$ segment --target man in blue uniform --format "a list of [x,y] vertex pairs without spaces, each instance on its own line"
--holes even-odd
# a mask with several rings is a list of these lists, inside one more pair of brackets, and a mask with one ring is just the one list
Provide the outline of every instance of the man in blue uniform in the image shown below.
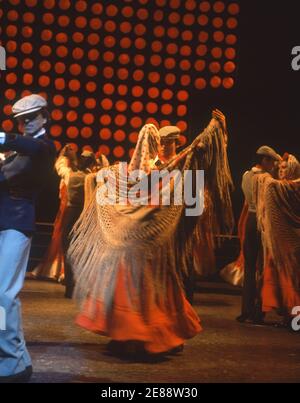
[[48,119],[47,104],[45,99],[38,95],[33,94],[23,98],[14,104],[12,109],[25,135],[22,135],[0,132],[0,152],[5,152],[8,156],[0,166],[0,304],[2,315],[2,321],[4,325],[0,330],[0,382],[25,382],[29,380],[32,372],[31,360],[26,347],[22,328],[20,306],[18,295],[22,288],[29,256],[32,235],[35,229],[35,201],[38,193],[42,186],[47,180],[47,176],[52,169],[55,157],[55,148],[53,142],[47,138],[45,127]]

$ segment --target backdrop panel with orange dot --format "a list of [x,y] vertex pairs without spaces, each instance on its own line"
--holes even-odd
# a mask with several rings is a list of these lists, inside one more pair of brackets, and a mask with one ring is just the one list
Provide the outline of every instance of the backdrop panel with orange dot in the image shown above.
[[[19,97],[32,93],[40,93],[48,99],[51,122],[49,131],[59,150],[66,142],[73,143],[79,150],[87,148],[103,152],[111,160],[129,158],[136,142],[138,132],[143,124],[151,122],[160,127],[170,124],[178,125],[186,134],[192,118],[189,113],[191,104],[202,91],[231,91],[235,85],[237,66],[239,1],[153,0],[88,1],[50,0],[6,0],[0,3],[1,43],[7,51],[7,70],[1,73],[1,128],[8,131],[17,131],[17,126],[11,116],[11,106]],[[181,139],[186,142],[186,135]]]

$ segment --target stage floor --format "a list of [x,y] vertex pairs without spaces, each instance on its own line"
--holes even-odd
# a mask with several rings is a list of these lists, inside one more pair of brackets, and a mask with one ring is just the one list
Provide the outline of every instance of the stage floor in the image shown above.
[[184,352],[159,363],[131,363],[106,355],[105,345],[109,339],[82,330],[74,324],[76,309],[74,302],[63,297],[64,288],[58,284],[31,280],[26,282],[21,297],[23,304],[24,327],[29,350],[33,359],[34,374],[31,382],[93,382],[97,383],[110,382],[152,382],[156,383],[165,382],[300,382],[300,334],[293,334],[284,329],[277,329],[271,326],[260,326],[242,325],[233,320],[239,312],[240,297],[236,295],[228,295],[220,290],[202,292],[197,294],[195,308],[201,317],[204,330],[200,335],[187,342]]

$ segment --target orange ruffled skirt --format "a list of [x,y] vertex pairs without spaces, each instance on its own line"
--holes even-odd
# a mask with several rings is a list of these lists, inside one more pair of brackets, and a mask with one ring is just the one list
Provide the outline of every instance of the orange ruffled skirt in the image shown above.
[[109,337],[117,341],[127,341],[131,340],[144,342],[145,350],[151,353],[161,353],[183,344],[185,340],[193,337],[201,331],[200,318],[186,299],[183,291],[171,277],[169,279],[164,303],[158,303],[152,280],[152,271],[150,267],[146,268],[147,278],[138,292],[128,272],[124,267],[120,265],[117,276],[112,304],[108,309],[104,309],[104,305],[102,301],[89,298],[84,303],[82,312],[77,316],[76,323],[86,329]]

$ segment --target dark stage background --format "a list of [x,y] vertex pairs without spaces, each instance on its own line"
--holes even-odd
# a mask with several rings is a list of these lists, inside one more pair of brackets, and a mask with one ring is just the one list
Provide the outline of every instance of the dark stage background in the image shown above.
[[[16,130],[9,118],[10,106],[25,90],[47,93],[52,115],[51,132],[58,149],[68,141],[81,148],[88,146],[106,153],[111,161],[118,159],[128,160],[135,141],[138,129],[151,116],[160,126],[169,123],[179,124],[185,131],[185,137],[189,141],[208,123],[212,108],[220,108],[227,116],[230,137],[229,154],[236,190],[233,196],[236,217],[241,210],[242,198],[240,184],[242,173],[251,166],[254,153],[260,145],[268,144],[281,153],[288,151],[300,158],[300,134],[299,107],[300,72],[293,72],[291,66],[291,49],[300,44],[298,21],[300,9],[297,1],[276,2],[271,0],[193,1],[160,0],[108,1],[33,1],[4,0],[0,2],[1,16],[1,43],[5,48],[10,40],[8,55],[11,65],[0,76],[1,95],[0,104],[2,128]],[[57,197],[58,180],[54,175],[42,194],[38,208],[38,221],[53,221],[58,204]],[[74,29],[80,33],[72,43],[64,40],[72,37]],[[132,22],[132,32],[126,25],[121,26],[121,22]],[[44,14],[54,14],[54,20],[47,19]],[[120,12],[125,7],[132,7],[133,11]],[[107,5],[118,7],[118,12],[112,7],[106,12]],[[236,35],[237,43],[232,38],[227,35]],[[125,36],[130,41],[120,42]],[[58,21],[59,16],[69,17]],[[225,20],[222,25],[216,18]],[[86,54],[80,55],[80,47]],[[111,66],[115,71],[112,77]]]

